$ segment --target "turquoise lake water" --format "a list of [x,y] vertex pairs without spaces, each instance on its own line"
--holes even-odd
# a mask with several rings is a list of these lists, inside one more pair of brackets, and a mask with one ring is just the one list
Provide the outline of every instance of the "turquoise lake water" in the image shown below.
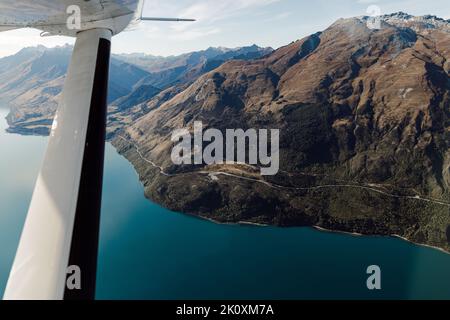
[[[410,299],[450,299],[450,256],[436,250],[414,245],[399,239],[376,237],[354,237],[347,235],[322,232],[307,228],[295,228],[285,229],[266,227],[220,225],[169,211],[145,199],[143,195],[143,189],[132,166],[107,144],[98,275],[97,299],[336,299],[359,298],[364,299],[391,298]],[[0,109],[0,296],[2,295],[13,260],[35,181],[46,146],[46,138],[14,135],[4,133],[6,110]],[[380,265],[382,272],[382,291],[369,291],[366,286],[366,268],[371,265]]]

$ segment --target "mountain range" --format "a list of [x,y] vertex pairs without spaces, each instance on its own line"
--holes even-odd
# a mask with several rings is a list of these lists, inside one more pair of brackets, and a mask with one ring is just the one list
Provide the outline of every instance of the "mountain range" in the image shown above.
[[[72,50],[72,46],[68,45],[49,49],[42,46],[26,48],[12,56],[0,59],[0,103],[10,105],[11,111],[7,119],[10,126],[9,131],[24,134],[38,134],[47,135],[55,112],[66,74]],[[270,48],[260,48],[255,45],[247,47],[233,49],[217,48],[212,48],[202,51],[189,53],[174,57],[161,58],[148,55],[134,54],[113,55],[111,60],[108,102],[114,112],[125,110],[149,100],[166,89],[178,86],[186,86],[194,81],[201,75],[219,66],[226,61],[234,58],[247,59],[260,57],[274,51]]]
[[[208,50],[179,57],[164,58],[141,55],[114,56],[114,60],[134,76],[130,92],[112,101],[109,118],[109,137],[114,145],[134,166],[145,188],[146,196],[170,209],[225,223],[249,223],[283,226],[314,226],[330,230],[370,235],[395,235],[419,243],[450,250],[450,21],[433,16],[414,17],[403,12],[379,17],[380,29],[371,29],[368,16],[338,20],[328,28],[275,50],[254,47],[251,52],[218,48],[217,55],[210,57]],[[194,121],[203,121],[205,128],[280,129],[280,172],[275,176],[260,176],[258,167],[236,164],[174,166],[171,160],[171,134],[175,129],[186,128],[193,130]],[[33,131],[34,107],[25,105],[26,97],[7,93],[23,87],[20,76],[8,89],[0,85],[0,95],[15,104],[8,118],[11,131],[22,132]],[[62,69],[43,65],[38,74],[45,79],[31,78],[44,94],[54,99],[58,86],[53,82],[62,76]],[[24,60],[25,51],[15,56],[0,60],[0,73]],[[50,121],[49,107],[39,115]]]

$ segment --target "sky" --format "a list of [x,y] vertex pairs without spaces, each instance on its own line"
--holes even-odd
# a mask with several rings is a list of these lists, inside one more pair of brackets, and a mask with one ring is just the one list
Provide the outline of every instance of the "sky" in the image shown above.
[[[227,47],[231,48],[255,44],[260,46],[277,48],[308,35],[325,29],[337,19],[356,16],[367,15],[370,7],[376,4],[382,14],[401,11],[416,15],[432,14],[450,20],[450,0],[220,0],[145,0],[144,16],[195,18],[196,22],[177,23],[157,22],[143,22],[132,31],[123,32],[113,39],[113,53],[133,53],[137,52],[155,55],[167,56],[205,49],[209,47]],[[0,32],[0,57],[13,54],[25,47],[40,45],[50,47],[73,43],[73,39],[59,36],[43,38],[39,37],[40,31],[29,29]]]

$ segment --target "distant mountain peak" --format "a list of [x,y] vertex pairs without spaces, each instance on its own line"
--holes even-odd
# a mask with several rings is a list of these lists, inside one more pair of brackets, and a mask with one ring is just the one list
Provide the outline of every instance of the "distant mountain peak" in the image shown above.
[[[450,32],[450,20],[446,20],[435,15],[431,15],[415,16],[401,11],[393,13],[382,15],[378,17],[382,22],[392,25],[402,27],[411,27],[414,29],[420,29],[424,30],[429,29],[439,29]],[[361,21],[366,22],[374,18],[367,16],[358,17]]]
[[413,18],[414,16],[404,12],[401,11],[393,13],[384,15],[382,16],[385,17],[390,17],[404,19],[408,19],[406,20]]
[[42,45],[39,45],[35,46],[22,48],[18,53],[31,53],[40,52],[44,52],[49,49],[48,48]]
[[450,21],[437,16],[428,14],[429,15],[417,16],[411,15],[407,13],[401,11],[395,13],[382,15],[381,17],[385,19],[390,19],[388,18],[397,19],[401,19],[411,21],[439,21],[445,23],[449,23]]

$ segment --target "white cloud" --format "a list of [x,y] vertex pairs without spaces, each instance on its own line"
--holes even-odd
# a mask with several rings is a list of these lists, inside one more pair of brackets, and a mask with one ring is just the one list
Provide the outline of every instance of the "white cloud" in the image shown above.
[[263,7],[280,1],[282,0],[230,0],[226,1],[208,0],[201,0],[203,1],[198,1],[182,11],[181,13],[185,16],[191,16],[201,21],[215,21],[228,18],[231,16],[240,14],[243,10],[253,9],[259,7]]
[[35,46],[39,44],[49,47],[53,47],[63,45],[67,43],[74,43],[73,39],[66,37],[57,36],[51,37],[40,37],[40,31],[32,29],[22,29],[18,30],[11,30],[13,31],[0,32],[0,57],[14,54],[20,50],[25,47]]
[[292,12],[284,12],[275,15],[265,20],[268,22],[270,22],[282,20],[287,18],[291,16],[292,14]]
[[379,0],[358,0],[357,2],[361,4],[368,4],[375,3],[379,2]]
[[187,41],[197,39],[208,36],[220,33],[222,29],[218,28],[196,28],[194,29],[187,30],[180,32],[179,32],[172,34],[172,35],[168,37],[173,40],[180,40]]
[[146,2],[145,13],[149,12],[153,15],[167,15],[166,11],[181,18],[193,18],[198,21],[191,23],[171,23],[162,25],[158,31],[152,30],[146,33],[148,39],[160,39],[164,38],[172,40],[185,41],[189,41],[220,33],[223,30],[218,26],[218,22],[223,20],[232,18],[241,14],[245,14],[250,10],[257,8],[261,8],[278,2],[283,0],[229,0],[220,2],[216,0],[202,0],[190,1],[183,7],[177,10],[173,5],[165,4],[161,1],[157,0]]
[[197,25],[210,25],[221,20],[229,19],[240,14],[244,14],[249,10],[264,7],[278,2],[282,0],[229,0],[225,1],[209,0],[200,0],[202,1],[197,1],[181,10],[179,14],[182,17],[192,18],[197,19],[197,22],[190,24],[177,24],[172,27],[174,31],[183,31],[191,28]]

